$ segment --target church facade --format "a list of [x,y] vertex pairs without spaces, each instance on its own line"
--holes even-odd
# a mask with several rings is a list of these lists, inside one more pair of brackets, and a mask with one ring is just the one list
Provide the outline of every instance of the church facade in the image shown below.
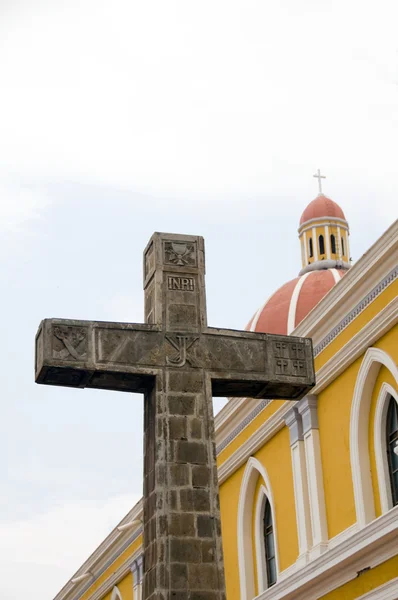
[[[247,326],[247,330],[312,337],[314,349],[316,384],[310,394],[298,402],[233,398],[215,418],[224,558],[228,600],[283,600],[395,600],[398,595],[398,220],[355,264],[351,266],[348,223],[341,207],[321,193],[305,209],[299,224],[302,264],[299,276],[276,291],[254,315]],[[140,501],[122,520],[58,594],[54,600],[142,600],[142,505]]]

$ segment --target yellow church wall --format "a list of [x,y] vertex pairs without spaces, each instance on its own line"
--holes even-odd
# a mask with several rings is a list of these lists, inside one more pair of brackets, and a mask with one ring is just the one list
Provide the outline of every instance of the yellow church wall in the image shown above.
[[227,480],[220,485],[220,506],[223,548],[227,598],[240,598],[240,587],[238,561],[237,522],[239,496],[245,465],[237,469]]
[[248,439],[253,435],[258,428],[282,406],[286,402],[283,400],[273,400],[245,429],[238,435],[236,437],[217,457],[217,464],[219,468],[247,439]]
[[[142,546],[142,536],[140,535],[125,551],[120,554],[117,558],[101,575],[80,598],[79,600],[88,600],[98,588],[100,588],[113,573],[127,560]],[[129,575],[126,575],[121,583],[128,579]],[[130,596],[126,596],[127,600],[129,600],[132,596],[131,594]],[[108,600],[108,596],[104,596],[104,600]],[[121,591],[119,583],[117,585]],[[109,600],[111,595],[109,594]],[[122,594],[124,599],[124,595]]]
[[350,460],[349,439],[351,404],[357,375],[362,361],[362,357],[356,361],[334,381],[318,395],[318,413],[320,437],[321,457],[323,469],[323,477],[329,538],[335,536],[356,522],[356,517]]
[[396,391],[397,387],[394,378],[390,372],[386,367],[382,366],[380,370],[373,389],[369,418],[369,450],[371,471],[372,485],[374,498],[376,518],[382,515],[381,507],[376,464],[374,438],[374,423],[378,397],[380,392],[383,382],[389,383]]
[[391,559],[364,573],[359,577],[357,577],[344,585],[319,598],[319,600],[355,600],[359,597],[381,586],[397,576],[398,572],[398,555]]
[[284,427],[260,449],[254,455],[265,468],[269,478],[272,491],[275,514],[273,516],[274,520],[280,571],[284,570],[294,563],[298,556],[298,544],[292,468],[291,459],[289,431],[287,427]]
[[[117,587],[123,599],[124,600],[133,600],[133,579],[132,574],[130,571],[121,581],[117,583]],[[113,587],[112,588],[101,600],[111,600]]]
[[[289,430],[285,427],[253,455],[264,466],[269,478],[272,492],[275,514],[273,514],[278,555],[279,569],[283,571],[294,563],[298,556],[298,545],[292,469],[291,464]],[[221,516],[227,596],[231,598],[239,598],[240,588],[238,562],[237,521],[239,497],[243,475],[246,465],[242,465],[234,474],[220,485],[220,496]],[[256,485],[252,508],[254,520],[256,502],[261,485],[267,487],[260,475]],[[253,544],[253,557],[255,557],[255,548]],[[257,570],[254,575],[257,582]],[[254,545],[254,534],[252,538]]]
[[377,298],[370,304],[324,349],[315,359],[315,370],[317,371],[331,358],[356,334],[398,295],[398,279],[377,296]]

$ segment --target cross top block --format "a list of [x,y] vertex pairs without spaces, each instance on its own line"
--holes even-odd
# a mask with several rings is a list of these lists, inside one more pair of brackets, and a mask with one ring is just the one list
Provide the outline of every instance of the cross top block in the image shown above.
[[300,399],[315,383],[311,339],[213,328],[208,328],[206,315],[204,241],[202,237],[160,233],[154,233],[144,252],[144,284],[146,324],[134,324],[46,319],[41,323],[36,339],[36,382],[45,384],[118,390],[132,392],[145,392],[161,371],[201,371],[210,378],[212,395],[217,396]]

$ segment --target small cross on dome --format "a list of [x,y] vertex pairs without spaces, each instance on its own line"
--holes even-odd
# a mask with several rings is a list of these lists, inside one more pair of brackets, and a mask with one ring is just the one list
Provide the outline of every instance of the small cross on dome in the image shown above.
[[322,186],[321,179],[326,178],[326,176],[322,175],[321,174],[320,169],[318,169],[316,174],[315,174],[312,176],[318,179],[319,190],[319,194],[322,194]]

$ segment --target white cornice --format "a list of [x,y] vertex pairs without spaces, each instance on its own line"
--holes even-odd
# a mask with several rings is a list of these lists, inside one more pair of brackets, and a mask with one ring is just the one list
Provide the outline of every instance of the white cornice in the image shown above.
[[[143,503],[141,499],[112,531],[83,564],[56,596],[53,600],[62,600],[71,599],[76,600],[82,596],[85,591],[91,587],[93,583],[104,571],[121,553],[125,549],[138,537],[141,532],[141,527],[139,526],[132,530],[125,532],[118,531],[117,527],[137,519],[142,519],[143,511]],[[83,582],[79,585],[73,584],[71,580],[87,572],[93,573],[95,579],[88,582]]]
[[398,526],[398,506],[389,512],[371,523],[305,566],[299,568],[292,574],[284,578],[271,588],[258,596],[256,600],[315,600],[335,589],[356,578],[363,569],[374,568],[397,554],[396,541]]
[[396,297],[363,328],[344,345],[342,349],[333,355],[331,359],[316,372],[316,385],[311,392],[316,395],[320,392],[336,378],[344,370],[358,358],[361,354],[387,331],[398,322],[398,297]]
[[349,227],[348,222],[344,219],[335,217],[325,216],[327,217],[322,217],[310,219],[304,222],[298,229],[299,235],[300,235],[305,231],[312,228],[315,224],[319,224],[319,226],[332,225],[338,224],[343,229],[349,231]]

